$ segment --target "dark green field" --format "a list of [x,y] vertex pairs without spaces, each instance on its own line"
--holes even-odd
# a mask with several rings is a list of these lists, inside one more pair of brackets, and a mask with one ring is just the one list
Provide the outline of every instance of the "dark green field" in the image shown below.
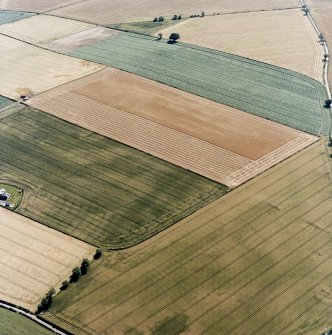
[[121,248],[133,245],[147,238],[227,192],[225,187],[202,177],[124,145],[60,120],[42,112],[26,109],[9,115],[0,121],[0,180],[13,180],[26,191],[22,204],[17,211],[33,219],[95,245],[111,248]]
[[130,33],[121,33],[117,36],[82,47],[70,53],[72,56],[104,64],[146,77],[180,89],[259,116],[315,135],[328,134],[330,121],[328,112],[322,107],[326,98],[325,86],[315,80],[293,71],[226,53],[184,43],[168,44],[165,40],[157,41],[155,37],[139,35]]

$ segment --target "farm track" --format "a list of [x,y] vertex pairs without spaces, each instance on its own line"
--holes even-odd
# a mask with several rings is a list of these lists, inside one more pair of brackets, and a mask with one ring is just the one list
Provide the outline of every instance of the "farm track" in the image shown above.
[[[114,273],[114,266],[99,265],[91,279],[95,284],[87,286],[83,282],[78,289],[80,293],[74,289],[59,298],[49,315],[52,320],[64,319],[78,329],[84,324],[84,333],[96,334],[107,329],[116,332],[124,331],[125,327],[132,327],[143,331],[168,315],[171,305],[174,314],[163,323],[164,329],[173,329],[176,335],[185,329],[175,327],[181,315],[188,315],[189,319],[185,326],[198,333],[243,333],[262,334],[272,327],[282,335],[287,328],[287,335],[294,324],[298,325],[309,310],[316,313],[323,308],[324,303],[320,298],[303,310],[305,300],[319,287],[326,283],[330,275],[327,271],[332,258],[330,241],[327,234],[331,229],[329,218],[332,208],[328,173],[330,169],[322,144],[317,143],[297,155],[243,186],[235,190],[221,200],[209,205],[172,229],[133,249],[133,257],[126,258],[127,265],[118,274]],[[268,306],[269,311],[277,307],[281,298],[283,302],[274,315],[261,316]],[[304,294],[293,300],[293,292],[300,290]],[[248,307],[251,313],[242,313]],[[316,261],[318,253],[324,255]],[[220,276],[224,279],[212,280]],[[107,303],[112,296],[112,304]],[[241,295],[245,301],[238,300]],[[221,201],[224,206],[217,206]]]

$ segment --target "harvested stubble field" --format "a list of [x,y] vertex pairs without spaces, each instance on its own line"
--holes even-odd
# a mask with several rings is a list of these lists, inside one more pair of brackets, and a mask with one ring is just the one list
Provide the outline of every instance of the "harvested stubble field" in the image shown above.
[[326,95],[325,87],[315,80],[293,71],[230,54],[183,43],[169,44],[164,40],[158,42],[154,37],[144,36],[128,33],[120,33],[112,38],[80,48],[68,54],[77,57],[107,65],[143,76],[183,90],[271,120],[315,135],[328,133],[329,117],[323,106]]
[[325,144],[318,142],[303,151],[192,215],[153,238],[134,248],[105,255],[97,266],[76,286],[58,296],[46,318],[79,335],[114,334],[132,335],[137,334],[203,334],[280,335],[319,334],[330,326],[331,309],[332,225],[330,220],[332,209],[331,163],[325,151]]
[[327,0],[308,0],[304,1],[309,5],[311,15],[315,21],[319,28],[323,33],[329,47],[330,57],[330,65],[329,72],[328,76],[331,87],[332,85],[332,76],[331,63],[332,41],[332,27],[331,23],[332,11],[332,5],[331,1]]
[[54,335],[54,333],[23,316],[11,311],[9,311],[3,308],[0,308],[0,334],[3,335]]
[[27,0],[0,0],[0,9],[17,11],[38,12],[43,12],[58,8],[61,8],[70,4],[77,2],[77,0]]
[[22,95],[36,94],[45,91],[54,87],[95,72],[103,68],[101,65],[54,53],[31,45],[6,36],[0,35],[0,70],[1,74],[0,89],[0,94],[15,99],[19,98]]
[[29,104],[55,116],[131,146],[231,187],[237,186],[302,149],[318,139],[315,137],[249,114],[132,74],[113,69],[108,69],[54,89],[29,100]]
[[47,15],[37,15],[27,19],[0,26],[0,33],[16,38],[22,41],[40,45],[74,34],[93,28],[93,25],[68,19],[60,18]]
[[26,186],[27,196],[19,207],[18,212],[28,217],[95,245],[112,248],[119,248],[131,246],[162,230],[215,199],[226,193],[226,187],[114,141],[53,117],[43,112],[26,109],[19,112],[13,113],[1,120],[0,127],[1,157],[1,179],[15,180]]
[[185,16],[189,16],[193,14],[200,14],[204,10],[206,14],[219,13],[226,13],[250,11],[279,9],[300,7],[299,1],[295,0],[251,0],[250,2],[243,0],[170,0],[166,1],[162,0],[141,0],[133,3],[133,0],[87,0],[56,10],[49,12],[52,14],[100,24],[120,23],[134,21],[147,21],[164,14],[168,19],[175,14],[181,14]]
[[323,64],[322,60],[324,54],[323,49],[318,42],[317,35],[309,20],[300,9],[290,9],[292,10],[273,11],[246,13],[190,19],[180,23],[173,27],[161,31],[165,36],[169,36],[174,30],[181,35],[181,41],[235,54],[282,67],[293,70],[306,75],[322,82]]
[[[69,279],[74,267],[80,266],[83,259],[87,258],[91,259],[95,251],[94,247],[59,232],[51,229],[13,212],[0,207],[0,238],[1,242],[0,253],[0,299],[22,307],[35,312],[42,299],[51,288],[59,289],[63,281]],[[1,167],[6,164],[2,159]]]
[[23,19],[24,18],[30,17],[35,14],[32,13],[28,13],[11,11],[4,11],[0,10],[0,25],[12,22]]

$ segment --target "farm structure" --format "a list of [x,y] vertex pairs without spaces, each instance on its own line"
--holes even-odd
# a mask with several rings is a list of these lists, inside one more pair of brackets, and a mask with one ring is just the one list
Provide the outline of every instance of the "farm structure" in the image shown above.
[[0,250],[1,258],[0,295],[0,299],[19,306],[29,310],[35,312],[42,299],[51,288],[59,289],[63,281],[69,279],[74,267],[80,266],[83,259],[87,258],[91,259],[95,251],[94,247],[59,232],[51,229],[18,214],[0,207],[0,232],[1,246]]
[[23,0],[0,0],[0,9],[14,11],[38,12],[43,12],[69,5],[69,4],[73,3],[78,1],[76,0],[46,0],[48,1],[40,0],[31,0],[27,1]]
[[152,20],[154,17],[162,15],[169,18],[176,14],[181,14],[184,16],[189,16],[193,14],[201,14],[203,10],[206,14],[219,13],[226,13],[290,8],[300,7],[299,1],[295,0],[251,0],[250,2],[241,0],[203,0],[199,1],[177,0],[169,0],[166,2],[163,0],[145,0],[135,3],[131,0],[118,0],[114,1],[102,0],[88,0],[51,11],[50,13],[58,16],[71,18],[89,22],[102,24],[119,23],[131,21],[141,21]]
[[29,100],[30,105],[60,118],[131,146],[231,187],[237,186],[316,141],[316,137],[214,102],[164,85],[138,76],[114,69],[107,69],[54,89]]
[[92,244],[110,248],[121,248],[133,245],[155,234],[224,194],[226,187],[134,149],[39,111],[27,109],[9,114],[0,124],[1,162],[1,179],[15,180],[19,183],[26,185],[27,193],[17,211],[23,215]]
[[0,10],[0,25],[12,22],[23,19],[24,18],[30,17],[34,15],[33,13],[18,12],[12,11],[4,11]]
[[79,288],[74,287],[58,296],[45,318],[81,335],[112,334],[255,334],[259,335],[274,334],[292,335],[305,334],[320,334],[331,326],[331,293],[332,261],[331,220],[332,204],[331,163],[326,153],[325,143],[317,142],[291,158],[236,189],[158,235],[136,247],[107,256],[83,279]]
[[169,44],[164,40],[156,41],[155,37],[144,36],[128,33],[120,33],[112,38],[88,45],[69,53],[69,55],[107,65],[148,78],[250,113],[315,135],[327,134],[329,130],[329,116],[323,107],[326,94],[324,86],[315,80],[293,71],[226,53],[188,44]]
[[241,13],[237,14],[190,19],[180,23],[173,27],[161,31],[164,36],[168,36],[174,31],[180,34],[182,42],[186,42],[210,48],[235,54],[282,67],[299,72],[320,81],[323,79],[323,61],[324,51],[318,40],[317,35],[309,20],[300,9],[290,9],[292,10],[272,11],[267,11],[248,13]]
[[0,32],[8,36],[13,37],[22,41],[31,43],[33,44],[42,45],[51,41],[58,39],[90,29],[94,27],[93,25],[68,19],[60,18],[47,15],[37,15],[26,19],[0,26]]
[[48,330],[27,318],[16,313],[5,309],[0,307],[0,321],[1,319],[0,328],[0,335],[20,335],[24,334],[43,335],[54,335],[54,333]]
[[22,96],[27,96],[39,93],[64,83],[92,73],[103,68],[103,66],[82,60],[75,59],[67,56],[54,53],[25,43],[6,36],[0,35],[0,69],[1,73],[0,94],[10,98],[17,99]]

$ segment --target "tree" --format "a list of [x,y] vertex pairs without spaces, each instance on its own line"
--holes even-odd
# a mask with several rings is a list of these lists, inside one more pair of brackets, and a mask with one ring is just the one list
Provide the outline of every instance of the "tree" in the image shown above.
[[97,248],[95,253],[94,258],[96,260],[100,258],[103,252],[101,248]]
[[153,22],[158,22],[158,18],[157,17],[153,19]]
[[327,108],[331,108],[332,103],[332,99],[328,99],[324,101],[326,102],[325,103],[324,107]]
[[90,261],[86,258],[84,259],[83,259],[80,270],[81,270],[81,275],[85,275],[87,272],[90,265]]
[[62,291],[68,288],[69,284],[69,282],[70,281],[66,280],[62,282],[62,285],[60,289]]
[[162,16],[161,15],[158,19],[159,22],[163,22],[164,21],[164,17]]
[[163,35],[162,33],[158,33],[158,39],[161,40]]
[[72,274],[70,278],[70,282],[72,283],[76,283],[81,275],[81,269],[78,267],[77,267],[73,269]]
[[45,297],[42,299],[41,304],[39,304],[38,308],[37,313],[40,313],[44,311],[48,310],[51,305],[53,300],[53,296],[55,293],[55,289],[53,288],[51,288],[47,293]]
[[180,40],[180,35],[177,33],[171,33],[169,37],[169,41],[172,43],[175,43],[179,38]]
[[175,14],[172,18],[172,20],[177,20],[178,18],[177,14],[176,16]]
[[204,17],[205,16],[205,12],[203,11],[202,10],[201,17]]
[[182,19],[182,15],[178,15],[178,20],[181,20]]

